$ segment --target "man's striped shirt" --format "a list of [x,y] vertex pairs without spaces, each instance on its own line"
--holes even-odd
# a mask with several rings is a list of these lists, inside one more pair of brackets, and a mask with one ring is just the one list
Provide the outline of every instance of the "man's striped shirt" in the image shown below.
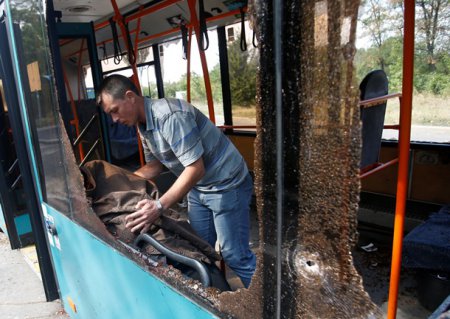
[[249,173],[243,158],[233,144],[205,115],[192,105],[182,100],[176,99],[154,99],[144,98],[145,104],[146,124],[139,125],[139,131],[141,138],[146,162],[158,160],[178,177],[186,167],[193,163],[202,156],[205,168],[205,175],[194,187],[201,192],[215,192],[233,188],[239,185]]

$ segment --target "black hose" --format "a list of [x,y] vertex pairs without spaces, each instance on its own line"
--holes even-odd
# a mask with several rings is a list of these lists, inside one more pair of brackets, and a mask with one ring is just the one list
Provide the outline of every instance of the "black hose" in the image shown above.
[[103,57],[102,61],[103,60],[105,64],[108,64],[109,63],[108,60],[106,45],[103,41],[102,49],[103,53]]
[[135,64],[136,60],[136,55],[134,51],[134,48],[132,43],[130,34],[128,26],[128,23],[125,24],[126,34],[126,40],[128,44],[128,59],[130,64],[133,65]]
[[[206,23],[206,17],[204,9],[204,4],[203,0],[199,0],[199,15],[200,33],[201,31],[200,38],[200,48],[202,51],[206,51],[208,49],[209,45],[209,40],[207,28]],[[205,37],[205,41],[204,43],[204,39]],[[206,41],[206,46],[205,44]]]
[[214,12],[218,14],[222,13],[222,10],[218,7],[214,7],[209,11]]
[[120,64],[120,63],[122,59],[120,43],[118,37],[116,26],[116,24],[113,18],[110,18],[109,21],[111,28],[113,41],[114,53],[114,62],[116,65]]
[[255,30],[253,30],[252,43],[254,48],[257,48],[258,46],[258,44],[256,38],[256,34]]
[[140,244],[143,242],[147,243],[151,245],[156,249],[167,257],[173,260],[190,267],[196,270],[199,274],[201,283],[206,287],[209,287],[211,284],[211,280],[209,272],[206,266],[197,260],[186,256],[181,255],[168,248],[159,242],[150,235],[146,233],[141,234],[135,239],[134,244],[136,247],[140,247]]
[[240,43],[240,47],[242,51],[246,51],[247,49],[246,37],[245,28],[245,13],[242,6],[241,8],[240,6],[241,22],[241,32]]
[[187,55],[188,39],[188,30],[185,24],[183,22],[180,26],[182,38],[182,42],[183,58],[185,60],[187,59]]

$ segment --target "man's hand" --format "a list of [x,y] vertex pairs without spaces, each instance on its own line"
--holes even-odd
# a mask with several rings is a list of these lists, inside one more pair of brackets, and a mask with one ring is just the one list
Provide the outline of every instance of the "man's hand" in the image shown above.
[[[202,157],[201,157],[190,165],[187,166],[175,182],[163,196],[159,199],[163,208],[167,208],[169,207],[181,199],[205,174],[205,170]],[[126,222],[125,226],[133,232],[140,230],[142,234],[147,231],[155,220],[160,217],[161,213],[156,205],[156,201],[147,199],[139,201],[136,207],[137,211],[129,215],[125,218]],[[153,161],[151,164],[147,163],[148,164],[141,169],[134,173],[145,178],[149,177],[151,174],[145,174],[139,175],[143,172],[147,172],[157,161]]]
[[126,224],[125,226],[133,232],[141,230],[141,234],[142,233],[146,232],[155,221],[160,217],[161,213],[156,205],[156,201],[147,199],[143,199],[137,203],[136,207],[137,211],[129,215],[125,218]]

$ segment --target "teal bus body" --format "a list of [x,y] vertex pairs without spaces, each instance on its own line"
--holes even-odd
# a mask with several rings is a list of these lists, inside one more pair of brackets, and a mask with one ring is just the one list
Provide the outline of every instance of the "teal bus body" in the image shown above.
[[[58,232],[55,236],[48,232],[48,236],[61,297],[65,309],[72,318],[103,318],[107,319],[122,318],[190,318],[201,319],[217,318],[186,297],[177,292],[162,281],[143,269],[135,263],[65,216],[44,203],[43,208],[44,214]],[[72,302],[76,308],[70,307]]]
[[[24,75],[23,66],[32,61],[25,61],[22,48],[25,31],[20,31],[13,21],[15,13],[13,9],[22,9],[29,5],[32,12],[42,17],[34,27],[43,31],[44,39],[48,37],[43,6],[43,2],[35,0],[23,6],[15,1],[8,1],[4,3],[7,14],[5,22],[8,32],[8,44],[12,62],[9,74],[0,74],[15,82],[15,97],[18,102],[16,107],[20,113],[24,136],[35,193],[27,193],[27,201],[34,195],[40,209],[28,212],[35,218],[40,218],[45,235],[44,246],[48,246],[50,253],[50,261],[46,264],[39,263],[41,268],[52,268],[57,282],[58,293],[66,312],[73,318],[91,319],[138,318],[189,318],[204,319],[217,317],[186,296],[177,291],[148,270],[137,264],[68,217],[72,215],[74,209],[70,203],[65,207],[56,209],[48,198],[56,198],[62,194],[61,202],[70,202],[71,190],[65,173],[69,166],[61,152],[63,145],[62,140],[46,133],[59,132],[64,129],[58,121],[59,106],[55,98],[53,88],[46,92],[50,102],[45,106],[47,122],[41,121],[41,127],[36,127],[36,122],[44,118],[37,118],[32,112],[34,105],[30,102],[28,80]],[[42,55],[31,58],[41,61],[40,68],[41,78],[52,73],[48,41],[31,38],[42,50],[36,52]],[[25,214],[14,219],[19,235],[32,231],[29,214]],[[0,205],[0,227],[6,232],[6,225],[3,214],[3,207]],[[58,195],[47,195],[54,190]],[[53,181],[55,190],[49,186]],[[52,164],[56,168],[52,172]]]

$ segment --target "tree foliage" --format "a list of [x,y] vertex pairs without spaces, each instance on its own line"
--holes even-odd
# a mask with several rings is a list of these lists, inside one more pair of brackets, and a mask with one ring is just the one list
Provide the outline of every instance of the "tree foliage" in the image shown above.
[[[257,50],[249,46],[247,51],[240,50],[240,36],[234,41],[228,44],[228,54],[229,72],[231,96],[233,105],[243,106],[247,107],[255,104],[256,88],[256,78],[258,58],[257,54]],[[191,75],[191,101],[206,101],[206,94],[203,76],[193,72]],[[215,101],[222,102],[222,87],[221,80],[220,65],[216,64],[209,72],[212,94]],[[186,73],[176,82],[169,82],[164,84],[165,95],[169,97],[175,97],[177,92],[187,90],[186,85]],[[145,87],[143,92],[149,92]]]
[[[361,35],[367,37],[371,46],[358,50],[355,59],[357,75],[360,80],[370,71],[374,69],[382,69],[388,74],[391,91],[401,91],[402,69],[402,44],[403,7],[402,2],[397,0],[385,1],[368,0],[363,2],[360,12],[359,25]],[[414,87],[419,92],[428,92],[434,94],[450,94],[450,53],[448,45],[448,40],[450,28],[450,0],[424,0],[416,2],[416,31],[415,70]]]
[[233,105],[247,106],[254,105],[256,93],[256,78],[258,63],[258,51],[249,46],[246,51],[242,51],[240,47],[241,40],[239,36],[235,41],[231,42],[228,47],[230,86]]
[[17,39],[21,42],[21,47],[25,49],[22,51],[24,62],[28,64],[38,60],[40,70],[47,69],[46,48],[45,46],[46,42],[45,32],[42,28],[41,14],[42,8],[39,7],[39,3],[35,2],[30,2],[23,4],[19,4],[11,8],[12,16],[14,23],[20,28],[15,30]]
[[447,0],[420,0],[415,4],[418,8],[417,16],[419,16],[417,23],[417,28],[421,46],[419,48],[423,50],[425,55],[426,63],[430,71],[436,70],[436,54],[447,46],[443,46],[439,45],[447,41],[449,29],[450,7],[450,2]]

